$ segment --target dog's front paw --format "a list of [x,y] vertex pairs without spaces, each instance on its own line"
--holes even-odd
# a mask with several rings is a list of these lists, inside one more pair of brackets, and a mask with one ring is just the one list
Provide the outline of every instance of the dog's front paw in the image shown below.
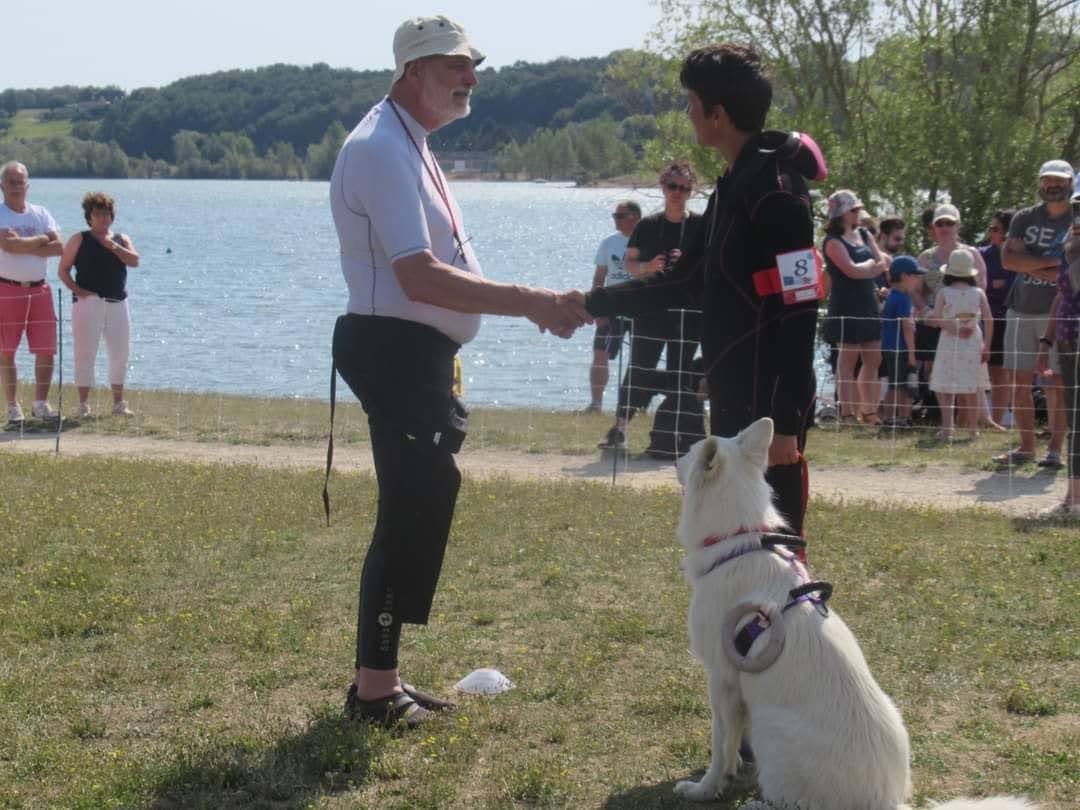
[[688,780],[679,781],[674,788],[674,793],[683,798],[693,801],[702,802],[715,800],[720,797],[723,791],[722,784],[709,779],[707,774],[700,782]]

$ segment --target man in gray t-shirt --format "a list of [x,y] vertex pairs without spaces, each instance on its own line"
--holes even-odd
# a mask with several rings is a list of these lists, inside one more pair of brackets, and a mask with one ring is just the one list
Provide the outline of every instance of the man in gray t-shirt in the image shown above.
[[[1073,170],[1066,161],[1052,160],[1044,163],[1039,172],[1038,193],[1043,202],[1020,211],[1013,217],[1002,255],[1004,269],[1019,274],[1006,299],[1007,309],[1004,342],[1004,367],[1012,377],[1014,421],[1020,433],[1020,446],[993,459],[1004,467],[1033,461],[1036,451],[1032,389],[1035,359],[1049,317],[1066,238],[1071,224],[1070,196],[1073,188]],[[1039,462],[1040,467],[1061,468],[1060,452],[1066,429],[1059,375],[1054,375],[1045,389],[1051,436],[1046,457]]]

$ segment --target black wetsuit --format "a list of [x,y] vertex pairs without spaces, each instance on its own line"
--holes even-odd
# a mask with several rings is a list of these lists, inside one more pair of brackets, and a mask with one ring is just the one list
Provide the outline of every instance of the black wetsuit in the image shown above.
[[[813,362],[818,302],[813,299],[787,305],[779,293],[759,294],[754,274],[776,267],[778,254],[813,248],[813,226],[806,180],[793,165],[762,149],[760,134],[748,140],[730,171],[719,179],[704,216],[704,226],[673,268],[649,278],[594,290],[587,295],[587,309],[593,316],[636,315],[674,307],[702,308],[702,351],[710,388],[711,430],[714,435],[732,436],[760,417],[771,416],[777,433],[796,436],[801,453],[813,407],[816,385]],[[776,492],[778,507],[795,532],[802,534],[807,488],[805,462],[770,467],[766,476]]]

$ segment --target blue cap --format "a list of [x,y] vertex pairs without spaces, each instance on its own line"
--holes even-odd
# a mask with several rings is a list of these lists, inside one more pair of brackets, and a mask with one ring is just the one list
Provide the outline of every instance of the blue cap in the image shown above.
[[919,266],[915,258],[909,255],[898,255],[893,258],[890,267],[890,278],[891,282],[899,282],[904,275],[925,275],[927,270]]

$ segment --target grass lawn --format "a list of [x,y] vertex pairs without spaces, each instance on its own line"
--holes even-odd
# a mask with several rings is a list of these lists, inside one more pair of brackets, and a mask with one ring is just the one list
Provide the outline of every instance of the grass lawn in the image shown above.
[[[129,389],[126,395],[137,415],[130,420],[110,417],[111,394],[102,388],[91,392],[91,405],[96,416],[81,422],[73,417],[78,402],[74,388],[64,385],[64,409],[67,429],[87,432],[241,444],[311,443],[324,441],[329,427],[329,404],[319,400],[261,398],[183,391]],[[812,431],[806,455],[814,466],[837,465],[919,469],[932,465],[967,470],[993,469],[990,458],[1010,445],[1006,434],[984,434],[980,439],[944,445],[933,440],[933,428],[883,433],[863,427],[832,424]],[[522,409],[474,408],[471,413],[467,449],[496,448],[536,453],[593,454],[612,421],[612,416]],[[357,443],[367,442],[366,416],[344,384],[339,387],[335,434],[339,441]],[[636,454],[646,448],[653,415],[649,412],[632,420],[627,446]],[[33,396],[29,385],[20,385],[20,400],[27,405]]]
[[17,111],[10,127],[4,135],[9,138],[25,140],[46,139],[51,137],[71,135],[72,123],[71,119],[40,120],[40,115],[46,110],[36,109],[24,109]]
[[[334,479],[335,525],[322,525],[319,473],[8,454],[0,467],[0,807],[318,808],[674,808],[673,782],[704,769],[710,747],[704,674],[686,650],[686,594],[673,535],[679,501],[674,493],[631,491],[584,483],[465,482],[431,625],[405,630],[401,667],[414,682],[442,692],[474,667],[496,666],[517,684],[498,698],[472,698],[422,731],[397,736],[342,722],[339,711],[351,668],[357,579],[376,504],[370,478],[340,473]],[[837,586],[832,604],[853,628],[881,685],[899,704],[912,735],[916,800],[1021,791],[1058,810],[1073,806],[1080,779],[1080,630],[1076,529],[1006,519],[980,511],[876,510],[817,505],[810,510],[811,558],[819,575]],[[717,807],[727,810],[751,794],[745,789]]]

